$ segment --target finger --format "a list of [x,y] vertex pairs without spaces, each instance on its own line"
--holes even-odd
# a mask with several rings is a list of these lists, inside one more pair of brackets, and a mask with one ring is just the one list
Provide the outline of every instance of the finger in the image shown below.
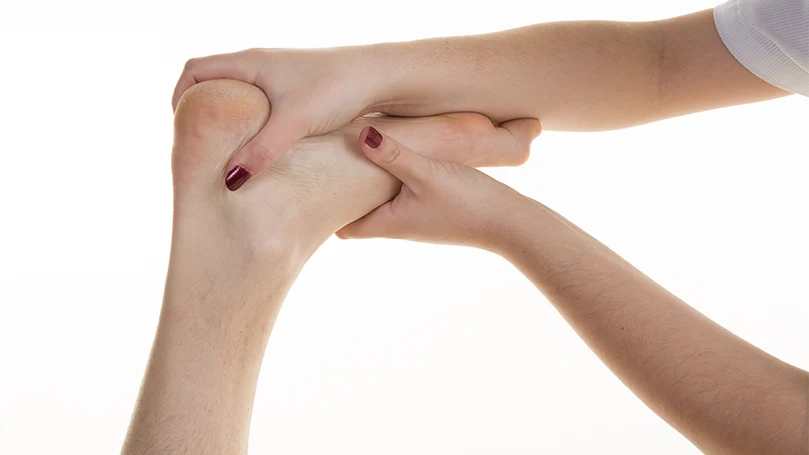
[[379,132],[376,128],[369,126],[362,130],[359,137],[362,152],[369,160],[388,172],[408,186],[412,191],[417,192],[423,187],[423,183],[430,179],[433,169],[431,160],[408,149],[393,139]]
[[304,123],[293,118],[284,116],[285,110],[281,108],[274,108],[267,123],[259,133],[247,144],[235,153],[228,164],[225,184],[230,191],[236,191],[250,178],[263,172],[267,169],[296,142],[307,135],[307,130]]
[[541,125],[538,120],[525,118],[512,120],[499,124],[494,135],[488,135],[486,140],[475,149],[484,151],[472,157],[475,166],[517,166],[525,163],[530,156],[531,142],[541,133]]
[[194,84],[208,80],[222,78],[239,80],[256,85],[257,73],[249,50],[235,53],[222,54],[188,60],[176,85],[172,98],[172,108],[176,110],[177,105],[183,93]]
[[534,139],[539,136],[542,130],[541,124],[538,119],[524,118],[522,119],[517,119],[504,122],[498,125],[498,131],[504,135],[508,135],[512,138],[513,144],[511,151],[512,165],[519,165],[523,164],[529,159],[531,150],[531,145]]
[[347,225],[334,234],[339,238],[344,239],[355,239],[376,238],[380,237],[387,238],[397,238],[400,231],[402,221],[395,214],[392,208],[393,201],[390,201],[380,206],[363,217]]

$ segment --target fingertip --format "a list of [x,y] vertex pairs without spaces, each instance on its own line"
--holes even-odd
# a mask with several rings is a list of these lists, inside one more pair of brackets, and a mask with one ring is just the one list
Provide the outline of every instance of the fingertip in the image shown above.
[[503,122],[497,126],[508,130],[516,138],[527,138],[531,141],[542,133],[542,125],[538,119],[530,118],[522,118]]
[[225,180],[226,187],[231,191],[235,191],[245,184],[248,180],[270,168],[292,144],[287,145],[286,138],[278,141],[264,139],[271,135],[260,133],[246,145],[235,153],[231,158],[228,164]]
[[250,176],[254,176],[263,172],[274,164],[286,150],[281,148],[277,143],[268,143],[259,135],[253,139],[232,157],[230,165],[242,167],[249,172]]
[[371,151],[377,150],[383,142],[384,137],[377,129],[372,126],[367,126],[361,131],[360,138],[361,145],[364,145],[364,149]]
[[226,186],[229,191],[234,192],[244,185],[253,175],[249,170],[240,165],[235,165],[227,172],[225,179]]
[[541,120],[537,119],[530,119],[535,121],[535,133],[533,137],[535,138],[539,136],[543,131]]
[[509,158],[497,163],[497,165],[517,166],[523,164],[528,161],[531,153],[531,147],[534,140],[541,132],[541,124],[537,119],[529,118],[520,118],[501,123],[498,127],[508,132],[509,137],[509,150],[512,151],[505,155]]
[[176,90],[175,88],[175,93],[173,94],[171,102],[172,110],[173,113],[176,113],[177,106],[179,102],[180,97],[177,93],[179,89],[179,86]]
[[187,74],[183,73],[175,86],[175,89],[172,95],[172,106],[173,112],[176,112],[177,107],[182,96],[186,90],[197,82],[192,79],[190,82]]

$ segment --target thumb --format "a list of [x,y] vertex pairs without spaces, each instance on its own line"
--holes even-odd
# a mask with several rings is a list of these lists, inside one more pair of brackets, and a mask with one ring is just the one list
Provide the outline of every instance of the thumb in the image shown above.
[[284,117],[282,111],[273,110],[267,123],[259,133],[246,145],[235,153],[228,164],[225,182],[227,187],[231,191],[236,191],[250,178],[266,170],[297,141],[305,136],[307,132],[303,123],[289,117]]
[[425,183],[431,176],[433,167],[430,159],[408,149],[390,137],[381,133],[371,125],[362,130],[359,137],[361,149],[364,155],[375,164],[388,172],[410,188],[414,193],[418,193]]
[[534,139],[541,134],[542,130],[541,124],[537,119],[527,118],[521,118],[503,122],[498,125],[498,131],[510,137],[512,147],[505,149],[509,151],[504,158],[506,165],[519,165],[523,164],[528,160],[531,150],[531,145]]
[[363,217],[345,226],[334,234],[341,239],[359,239],[383,237],[386,238],[399,238],[403,227],[403,220],[397,216],[392,207],[393,201],[389,201],[375,209]]

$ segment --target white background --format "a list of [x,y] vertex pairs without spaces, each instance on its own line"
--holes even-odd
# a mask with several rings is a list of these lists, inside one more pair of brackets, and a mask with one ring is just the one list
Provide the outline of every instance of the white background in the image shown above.
[[[420,1],[254,2],[190,2],[165,5],[61,2],[20,7],[5,3],[0,18],[0,146],[3,168],[0,190],[0,454],[110,454],[119,451],[143,373],[158,316],[168,255],[171,214],[170,149],[172,141],[170,95],[186,58],[253,47],[315,47],[485,32],[545,21],[583,19],[649,20],[714,7],[712,0],[644,1],[622,0],[452,2]],[[607,370],[528,281],[501,259],[475,250],[384,241],[346,242],[331,238],[311,260],[290,293],[270,341],[259,384],[251,433],[251,453],[350,454],[697,453],[693,446],[650,411]],[[807,170],[809,100],[794,96],[770,102],[704,113],[621,131],[595,134],[544,133],[534,144],[531,161],[521,168],[491,171],[495,176],[567,216],[680,297],[737,334],[789,363],[808,369]]]

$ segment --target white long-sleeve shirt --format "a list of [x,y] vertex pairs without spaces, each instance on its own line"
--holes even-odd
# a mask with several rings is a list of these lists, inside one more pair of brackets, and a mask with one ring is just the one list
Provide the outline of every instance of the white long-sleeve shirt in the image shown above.
[[714,9],[714,19],[719,34],[725,45],[738,61],[754,74],[763,80],[786,91],[809,96],[809,0],[729,0]]

